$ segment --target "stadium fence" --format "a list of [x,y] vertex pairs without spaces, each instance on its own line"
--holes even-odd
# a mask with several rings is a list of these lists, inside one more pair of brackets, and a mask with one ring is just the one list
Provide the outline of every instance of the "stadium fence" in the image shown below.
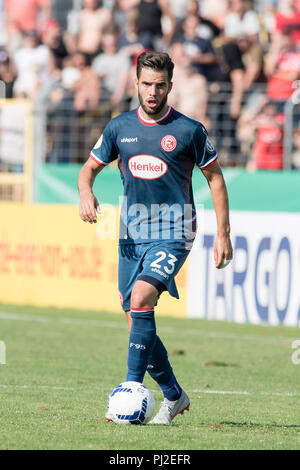
[[[1,124],[0,145],[0,200],[8,200],[38,202],[39,168],[45,164],[58,165],[81,164],[87,159],[92,148],[110,119],[119,113],[129,108],[128,102],[123,102],[118,109],[113,108],[109,102],[101,102],[96,110],[79,112],[74,109],[72,95],[64,91],[62,99],[54,102],[49,99],[42,98],[33,103],[22,100],[2,100],[0,106],[0,120]],[[242,120],[246,112],[255,119],[257,104],[266,97],[266,86],[257,84],[244,93],[241,114],[239,120],[231,119],[229,113],[230,102],[232,90],[230,84],[223,83],[209,88],[208,111],[208,128],[211,139],[218,150],[222,166],[245,167],[251,158],[256,136],[255,130],[245,140],[239,136],[243,131],[243,126],[248,126]],[[300,106],[295,99],[290,99],[281,110],[284,114],[283,127],[284,132],[283,149],[283,167],[287,169],[300,168],[299,126],[300,118]]]

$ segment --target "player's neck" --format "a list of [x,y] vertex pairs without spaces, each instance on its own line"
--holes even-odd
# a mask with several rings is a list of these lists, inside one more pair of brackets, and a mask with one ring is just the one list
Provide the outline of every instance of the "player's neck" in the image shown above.
[[141,105],[139,108],[140,114],[142,118],[146,121],[152,121],[154,122],[159,120],[165,116],[167,114],[170,107],[167,103],[162,110],[159,113],[155,114],[150,114],[146,113],[142,107]]

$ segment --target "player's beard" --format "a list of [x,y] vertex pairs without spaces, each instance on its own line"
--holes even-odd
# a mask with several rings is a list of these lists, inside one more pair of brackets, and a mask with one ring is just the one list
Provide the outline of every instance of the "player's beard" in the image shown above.
[[149,108],[145,102],[144,101],[140,93],[138,91],[138,96],[140,104],[144,112],[150,116],[156,115],[160,113],[166,105],[168,97],[168,94],[165,95],[157,105],[155,108]]

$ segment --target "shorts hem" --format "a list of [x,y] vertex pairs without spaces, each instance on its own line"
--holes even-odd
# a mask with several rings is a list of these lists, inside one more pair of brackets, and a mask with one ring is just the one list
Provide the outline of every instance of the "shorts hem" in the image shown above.
[[137,280],[141,280],[146,282],[150,284],[155,287],[158,291],[159,295],[161,295],[161,293],[167,290],[168,290],[164,283],[160,281],[154,277],[147,275],[139,275],[137,278]]

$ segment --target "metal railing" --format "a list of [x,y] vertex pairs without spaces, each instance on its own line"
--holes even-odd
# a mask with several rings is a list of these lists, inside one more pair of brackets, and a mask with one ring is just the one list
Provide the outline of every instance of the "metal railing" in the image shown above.
[[[33,110],[34,139],[31,147],[34,188],[33,200],[37,200],[36,193],[39,166],[45,163],[58,164],[81,164],[85,162],[107,123],[117,114],[130,108],[129,102],[122,102],[118,109],[114,108],[110,102],[100,102],[96,109],[78,112],[74,107],[72,94],[65,93],[61,100],[44,99],[35,103]],[[261,98],[266,99],[266,85],[257,85],[248,90],[244,95],[239,119],[231,119],[230,114],[230,103],[232,92],[230,84],[218,84],[219,88],[209,89],[207,112],[207,125],[210,137],[216,146],[222,166],[233,166],[246,167],[253,155],[253,148],[256,142],[256,130],[248,132],[252,124],[250,121],[246,139],[240,136],[240,127],[244,113],[252,109],[253,120],[255,117],[255,111]],[[285,118],[282,122],[283,136],[282,147],[283,169],[300,169],[300,105],[299,92],[300,88],[296,88],[295,93],[282,109]],[[22,178],[16,171],[13,165],[8,165],[2,159],[0,146],[0,200],[22,200],[24,195],[19,182]],[[0,144],[3,137],[3,132],[0,136]],[[241,125],[247,127],[247,123]]]
[[[74,109],[72,95],[67,93],[61,101],[55,102],[48,101],[36,104],[40,118],[38,124],[45,127],[37,133],[39,140],[41,135],[45,135],[44,155],[38,157],[38,161],[43,161],[47,163],[83,163],[87,158],[92,148],[101,134],[103,129],[110,119],[119,113],[129,109],[129,102],[124,102],[116,109],[108,102],[100,102],[96,110],[79,112]],[[230,118],[230,103],[232,90],[230,84],[218,84],[218,90],[210,91],[208,100],[207,113],[209,125],[208,130],[211,137],[223,159],[223,163],[244,166],[249,156],[243,153],[237,132],[238,120]],[[243,106],[247,106],[249,99],[255,95],[262,96],[265,92],[265,86],[257,86],[244,94]],[[43,147],[40,143],[39,148]]]

